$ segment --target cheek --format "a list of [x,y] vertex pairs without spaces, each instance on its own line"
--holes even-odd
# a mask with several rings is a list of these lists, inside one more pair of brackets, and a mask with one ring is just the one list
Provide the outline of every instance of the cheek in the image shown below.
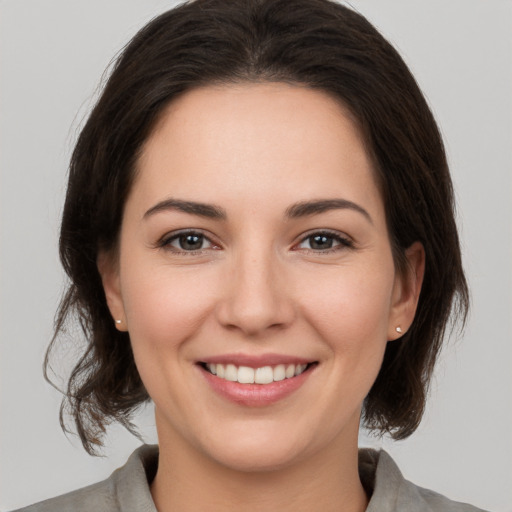
[[326,343],[331,353],[335,356],[332,360],[336,365],[343,366],[345,373],[359,373],[361,379],[367,379],[367,376],[378,372],[387,342],[388,326],[391,309],[394,273],[394,269],[392,261],[370,265],[345,267],[327,270],[324,276],[318,274],[302,287],[310,292],[302,294],[303,315]]
[[176,269],[164,264],[149,264],[142,258],[138,259],[133,256],[126,259],[121,270],[122,293],[129,334],[136,364],[142,380],[149,394],[157,406],[165,410],[169,409],[174,416],[180,417],[180,411],[188,411],[190,407],[189,395],[183,391],[184,376],[190,372],[190,347],[195,345],[189,342],[203,330],[215,302],[215,291],[218,287],[211,272],[205,272],[187,268]]
[[201,325],[211,309],[212,305],[215,301],[215,291],[216,287],[210,276],[201,275],[191,269],[185,269],[177,272],[164,265],[145,269],[140,267],[136,272],[130,272],[128,268],[123,280],[123,299],[130,335],[134,344],[141,343],[163,348],[182,342]]
[[212,280],[215,276],[214,269],[207,266],[200,269],[185,265],[181,266],[169,263],[163,250],[148,247],[147,243],[127,228],[122,233],[120,255],[120,280],[122,301],[128,329],[134,351],[147,359],[154,353],[176,348],[182,340],[185,340],[208,313],[217,285]]

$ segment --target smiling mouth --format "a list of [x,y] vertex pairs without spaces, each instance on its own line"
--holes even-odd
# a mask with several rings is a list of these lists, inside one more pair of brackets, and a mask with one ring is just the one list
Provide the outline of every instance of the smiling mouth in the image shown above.
[[273,366],[264,366],[256,368],[245,366],[238,366],[231,364],[200,363],[207,372],[223,380],[245,384],[259,384],[263,385],[290,379],[298,376],[310,369],[317,362],[305,364],[280,364]]

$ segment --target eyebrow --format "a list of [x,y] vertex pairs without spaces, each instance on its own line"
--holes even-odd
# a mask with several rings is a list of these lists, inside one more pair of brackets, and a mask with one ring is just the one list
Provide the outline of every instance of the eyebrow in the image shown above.
[[203,217],[220,220],[225,220],[227,217],[225,210],[217,206],[209,204],[191,201],[188,201],[169,198],[158,203],[145,212],[143,218],[145,219],[157,213],[171,210],[175,210]]
[[351,201],[344,199],[323,199],[318,200],[299,202],[289,207],[286,211],[286,215],[290,218],[296,218],[323,213],[331,210],[342,209],[347,209],[355,211],[361,214],[373,225],[373,221],[369,213],[361,206]]
[[[337,209],[347,209],[355,211],[361,214],[373,225],[373,221],[369,213],[363,208],[357,204],[351,201],[343,199],[322,199],[295,203],[286,210],[285,215],[289,218],[298,218],[318,214]],[[169,198],[158,203],[145,212],[143,218],[145,219],[157,213],[172,210],[182,211],[182,212],[218,220],[227,220],[227,214],[225,210],[218,206],[210,204],[192,201],[188,201]]]

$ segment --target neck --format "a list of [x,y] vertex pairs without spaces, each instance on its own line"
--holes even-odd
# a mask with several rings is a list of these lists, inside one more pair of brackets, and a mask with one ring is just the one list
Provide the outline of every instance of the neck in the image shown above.
[[363,512],[369,502],[358,476],[357,432],[354,440],[348,444],[344,438],[321,453],[282,468],[263,471],[240,471],[225,466],[177,439],[172,435],[159,436],[160,455],[157,474],[151,486],[152,497],[159,512],[181,511],[186,512],[205,510],[212,512],[243,510],[247,512],[259,511],[300,512]]

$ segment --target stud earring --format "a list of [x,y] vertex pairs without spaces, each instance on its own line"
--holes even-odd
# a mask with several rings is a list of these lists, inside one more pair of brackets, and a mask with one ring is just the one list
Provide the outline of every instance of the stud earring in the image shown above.
[[403,332],[401,327],[399,326],[398,325],[395,329],[397,333],[402,334],[402,332]]
[[115,321],[116,325],[117,323],[118,325],[122,323],[122,322],[120,319],[116,319]]

